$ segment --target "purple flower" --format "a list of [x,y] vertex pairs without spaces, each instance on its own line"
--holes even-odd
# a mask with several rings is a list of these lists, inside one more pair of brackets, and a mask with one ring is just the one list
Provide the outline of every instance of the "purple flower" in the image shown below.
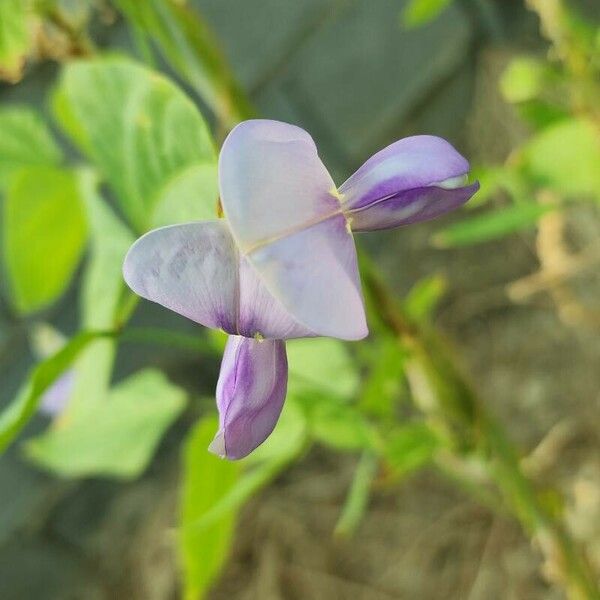
[[67,406],[75,383],[75,371],[69,370],[64,373],[46,390],[41,399],[39,409],[42,414],[51,417],[56,417],[63,413]]
[[238,336],[230,336],[225,350],[219,379],[217,385],[217,401],[220,417],[220,430],[208,449],[215,453],[233,459],[242,458],[248,454],[271,433],[283,407],[287,386],[287,376],[288,368],[284,340],[256,340]]
[[[46,390],[42,395],[39,406],[39,411],[46,416],[53,418],[60,416],[66,408],[75,384],[75,373],[73,369],[69,369],[61,374]],[[35,323],[30,330],[30,345],[34,356],[40,360],[45,359],[59,351],[67,341],[64,335],[46,323]]]
[[219,183],[225,219],[170,226],[148,232],[133,245],[124,262],[124,279],[135,292],[208,327],[219,328],[230,334],[217,388],[220,428],[210,450],[233,460],[247,455],[271,434],[281,411],[287,385],[287,363],[283,339],[322,335],[357,341],[368,334],[352,232],[388,228],[432,218],[465,203],[477,189],[477,184],[467,185],[468,162],[449,144],[437,137],[419,136],[398,141],[372,157],[338,189],[319,158],[312,138],[303,129],[275,121],[251,120],[238,125],[225,140],[219,159]]

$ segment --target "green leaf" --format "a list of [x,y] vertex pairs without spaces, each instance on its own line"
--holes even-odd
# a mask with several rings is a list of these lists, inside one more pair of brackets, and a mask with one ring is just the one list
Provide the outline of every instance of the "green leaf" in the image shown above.
[[420,468],[432,460],[433,456],[442,444],[440,438],[424,423],[416,422],[401,426],[394,431],[386,441],[384,448],[384,454],[397,476],[403,476]]
[[2,134],[0,138],[0,187],[6,187],[11,174],[22,167],[35,166],[57,166],[63,157],[42,117],[35,110],[22,106],[13,106],[0,109],[0,130]]
[[189,168],[200,165],[214,165],[216,160],[214,149],[206,124],[194,105],[176,86],[165,78],[127,59],[114,58],[72,62],[65,69],[53,105],[57,118],[65,130],[96,165],[116,193],[120,208],[137,231],[142,232],[151,227],[154,209],[169,187]]
[[[134,240],[133,235],[113,213],[108,204],[100,197],[97,187],[97,178],[91,171],[87,170],[80,175],[80,183],[89,225],[91,242],[90,255],[86,265],[80,289],[80,303],[81,327],[89,329],[112,329],[117,327],[117,314],[125,289],[122,273],[123,258]],[[92,403],[104,401],[108,392],[116,349],[116,339],[103,339],[93,342],[82,354],[75,366],[75,376],[73,390],[65,413],[69,418],[77,411]]]
[[565,196],[591,196],[600,201],[600,134],[594,124],[586,120],[573,118],[562,121],[546,128],[529,141],[524,150],[524,158],[527,171],[541,185],[548,186]]
[[297,397],[307,415],[308,424],[310,433],[314,439],[337,450],[346,451],[372,448],[376,446],[377,440],[376,432],[363,414],[353,406],[338,397],[323,394],[316,391],[310,392],[306,391]]
[[287,349],[290,377],[289,390],[297,390],[309,388],[331,393],[343,397],[350,397],[356,392],[359,381],[358,372],[343,343],[330,338],[315,338],[313,339],[302,339],[290,341],[287,345]]
[[17,396],[0,415],[0,453],[14,439],[35,412],[44,393],[73,362],[83,349],[91,342],[96,339],[110,334],[106,332],[91,332],[87,331],[79,334],[71,339],[61,350],[51,357],[40,363],[32,370]]
[[541,216],[553,208],[552,206],[543,205],[532,203],[522,203],[491,211],[453,224],[435,234],[432,241],[436,247],[445,248],[463,246],[480,243],[499,238],[534,226]]
[[447,281],[445,277],[439,273],[435,275],[427,276],[418,281],[411,289],[404,300],[405,310],[409,317],[415,321],[422,323],[429,322],[437,306],[441,300],[447,289]]
[[159,370],[147,369],[132,376],[114,388],[103,402],[91,405],[71,417],[59,420],[55,427],[27,443],[25,448],[28,458],[44,468],[64,477],[107,476],[129,479],[139,476],[148,465],[163,434],[185,407],[185,393],[179,388],[171,384]]
[[13,177],[5,198],[3,227],[4,255],[11,287],[13,303],[21,313],[30,313],[45,307],[59,298],[66,289],[83,253],[87,232],[87,226],[76,173],[51,167],[30,167],[19,170]]
[[[123,12],[139,39],[140,32],[150,37],[160,51],[161,55],[180,76],[188,82],[215,114],[225,127],[231,127],[239,121],[252,117],[252,111],[250,106],[220,50],[218,41],[206,25],[200,14],[189,5],[171,0],[147,0],[143,3],[136,0],[115,0],[117,7]],[[142,51],[147,54],[147,45],[142,37]]]
[[29,47],[31,34],[29,24],[29,17],[30,5],[26,0],[1,0],[0,5],[0,77],[13,81],[19,81],[26,56]]
[[[290,464],[289,456],[280,459],[265,461],[243,473],[235,484],[195,520],[190,520],[183,530],[191,534],[205,531],[212,527],[226,516],[241,508],[243,504],[263,488]],[[212,431],[211,440],[214,436],[215,427]],[[247,462],[247,458],[242,464]]]
[[544,86],[550,75],[550,69],[547,63],[532,57],[519,57],[512,60],[501,76],[500,83],[500,89],[503,96],[507,102],[514,103],[519,103],[534,99],[539,96],[543,90]]
[[183,596],[184,600],[199,600],[204,597],[209,587],[219,574],[226,560],[232,540],[236,514],[232,511],[226,512],[213,521],[209,526],[202,528],[190,527],[195,523],[228,495],[238,482],[241,470],[241,464],[220,459],[208,452],[207,448],[213,438],[218,425],[216,418],[209,417],[201,420],[189,433],[185,443],[183,455],[183,477],[180,510],[179,552],[182,565],[184,590]]
[[98,193],[96,176],[88,170],[81,174],[80,183],[89,226],[91,243],[90,258],[84,274],[81,295],[82,326],[86,328],[111,328],[116,324],[115,320],[121,297],[125,289],[122,273],[123,260],[128,250],[135,240],[128,228],[118,219],[104,199]]
[[450,5],[453,0],[410,0],[402,12],[402,23],[407,28],[414,28],[422,26],[432,21],[436,18]]
[[217,218],[217,204],[219,195],[218,186],[218,180],[216,164],[207,164],[205,165],[195,165],[183,172],[168,184],[157,200],[153,218],[153,227],[160,227],[166,225],[203,220],[211,220]]

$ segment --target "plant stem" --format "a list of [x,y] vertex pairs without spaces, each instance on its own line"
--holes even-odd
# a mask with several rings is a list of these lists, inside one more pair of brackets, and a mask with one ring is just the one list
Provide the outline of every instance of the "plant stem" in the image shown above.
[[202,355],[212,357],[217,355],[217,352],[210,342],[203,337],[156,327],[129,327],[120,333],[119,337],[119,341],[123,343],[146,343],[160,345],[192,351]]
[[508,439],[501,425],[488,413],[484,403],[473,390],[452,359],[451,354],[438,337],[409,320],[400,306],[377,276],[375,270],[368,261],[362,260],[362,268],[367,300],[379,319],[396,335],[401,345],[411,352],[412,358],[408,361],[406,374],[415,404],[429,417],[441,421],[454,438],[457,458],[463,461],[474,454],[484,456],[489,476],[501,492],[507,506],[531,537],[537,541],[558,583],[562,585],[570,598],[590,600],[600,598],[597,581],[588,563],[562,526],[545,507],[539,498],[533,484],[522,472],[518,456]]

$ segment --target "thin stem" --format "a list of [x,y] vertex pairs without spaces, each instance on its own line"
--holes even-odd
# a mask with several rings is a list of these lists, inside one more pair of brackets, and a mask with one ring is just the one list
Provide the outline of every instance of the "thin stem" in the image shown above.
[[339,519],[335,527],[334,535],[340,537],[351,537],[360,523],[366,511],[373,481],[376,475],[378,466],[378,458],[372,453],[368,451],[363,453],[356,468],[353,480]]
[[129,327],[120,333],[119,337],[119,341],[123,343],[143,343],[161,345],[195,352],[205,356],[214,356],[218,353],[211,343],[206,339],[202,337],[174,331],[157,327]]

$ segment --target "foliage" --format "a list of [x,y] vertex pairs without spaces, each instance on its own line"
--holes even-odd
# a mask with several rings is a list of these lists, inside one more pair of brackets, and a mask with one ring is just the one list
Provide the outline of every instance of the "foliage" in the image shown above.
[[183,449],[183,461],[184,477],[181,496],[179,545],[184,577],[184,592],[183,597],[187,600],[202,598],[210,585],[219,573],[227,557],[233,534],[235,515],[231,512],[224,513],[207,526],[202,528],[191,527],[225,497],[235,486],[239,486],[241,471],[239,464],[224,461],[205,451],[213,437],[217,423],[214,418],[210,417],[199,421],[189,433]]
[[[72,63],[65,68],[54,99],[54,106],[57,119],[75,143],[90,159],[113,189],[122,212],[135,231],[142,232],[152,227],[153,213],[166,199],[175,198],[177,203],[195,204],[201,210],[196,219],[207,216],[202,210],[215,197],[206,198],[206,204],[196,197],[193,185],[197,183],[197,169],[202,166],[214,164],[216,159],[212,143],[206,125],[196,108],[182,92],[166,79],[127,59],[117,58],[107,58],[98,60]],[[173,192],[172,186],[177,186],[177,195]]]
[[[81,258],[87,237],[87,226],[76,172],[46,166],[22,168],[13,175],[5,196],[3,227],[4,255],[12,290],[12,299],[17,309],[23,313],[33,312],[55,301],[65,290]],[[39,257],[51,257],[52,261],[42,261]]]
[[4,0],[0,5],[0,77],[15,81],[20,78],[25,56],[30,42],[30,29],[29,25],[30,9],[30,3],[26,0]]
[[405,7],[402,14],[402,23],[408,28],[418,27],[426,24],[438,17],[442,13],[444,9],[450,5],[453,0],[410,0]]
[[148,369],[139,372],[119,384],[101,401],[88,405],[86,410],[80,410],[71,418],[58,419],[55,427],[27,443],[26,454],[38,464],[61,476],[74,477],[101,475],[128,479],[139,476],[144,470],[165,430],[181,412],[185,403],[185,395],[183,391],[170,383],[160,371]]

